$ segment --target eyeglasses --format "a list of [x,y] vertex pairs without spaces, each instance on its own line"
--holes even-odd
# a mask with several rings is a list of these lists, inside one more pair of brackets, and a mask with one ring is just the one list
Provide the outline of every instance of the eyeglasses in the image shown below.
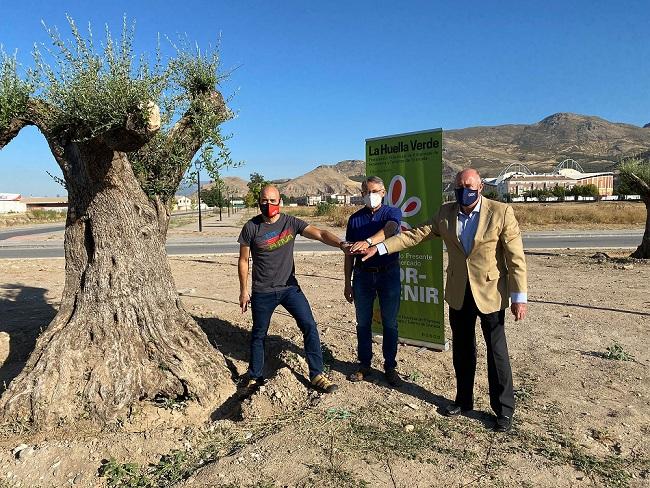
[[363,195],[372,194],[376,194],[380,193],[384,191],[384,188],[380,188],[382,189],[369,190],[371,191],[366,190],[362,190],[361,194]]

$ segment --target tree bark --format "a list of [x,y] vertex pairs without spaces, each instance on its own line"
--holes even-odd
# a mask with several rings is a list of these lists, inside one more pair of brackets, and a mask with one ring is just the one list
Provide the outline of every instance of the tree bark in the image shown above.
[[646,207],[646,221],[644,235],[641,244],[637,248],[631,255],[631,257],[639,259],[650,259],[650,194],[648,195],[643,195],[642,197]]
[[66,178],[69,204],[65,235],[66,277],[63,298],[57,316],[39,338],[36,347],[20,375],[13,380],[0,400],[0,407],[8,420],[20,419],[30,421],[39,426],[48,426],[83,419],[102,425],[128,415],[137,402],[158,398],[185,399],[193,398],[207,405],[229,396],[235,391],[224,358],[209,342],[202,330],[185,310],[178,296],[165,251],[165,238],[169,216],[161,203],[146,196],[135,177],[125,152],[115,151],[100,139],[82,143],[70,143],[65,146]]

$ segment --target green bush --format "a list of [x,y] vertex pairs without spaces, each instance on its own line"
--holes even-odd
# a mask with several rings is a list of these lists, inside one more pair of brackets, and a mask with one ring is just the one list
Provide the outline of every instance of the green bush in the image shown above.
[[597,186],[593,184],[589,184],[587,185],[577,185],[567,191],[567,195],[579,196],[586,197],[599,197],[599,191]]
[[316,215],[319,216],[326,216],[330,214],[336,207],[333,203],[322,202],[317,205],[316,210]]

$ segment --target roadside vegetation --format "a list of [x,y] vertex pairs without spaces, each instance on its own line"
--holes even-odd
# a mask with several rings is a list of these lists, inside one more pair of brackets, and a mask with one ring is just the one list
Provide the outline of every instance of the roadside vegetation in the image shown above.
[[512,204],[517,218],[523,229],[548,226],[553,227],[574,228],[591,227],[604,225],[616,228],[635,227],[642,227],[645,223],[645,208],[642,203],[628,202],[598,202],[594,203],[564,203],[538,204],[534,203]]
[[[613,228],[626,228],[643,227],[646,219],[646,211],[643,203],[629,202],[597,202],[595,203],[516,203],[512,204],[519,223],[524,230],[546,228],[591,228],[604,225]],[[327,203],[322,203],[316,206],[283,207],[283,212],[301,218],[309,219],[336,227],[345,227],[349,216],[360,208],[359,206],[346,206]],[[0,228],[13,226],[65,221],[65,212],[37,210],[24,213],[0,214]],[[175,228],[197,221],[199,216],[172,217],[169,228]],[[242,213],[250,218],[257,209]],[[213,212],[205,212],[205,217],[214,217]]]
[[[523,230],[546,228],[573,228],[577,229],[598,227],[625,228],[643,227],[646,220],[646,211],[643,203],[629,202],[592,202],[588,203],[512,203],[517,218]],[[298,217],[314,218],[335,227],[345,227],[348,217],[361,207],[357,206],[345,206],[326,203],[322,203],[314,207],[284,207],[282,211]],[[422,221],[426,220],[430,216],[423,216]]]
[[24,225],[37,224],[55,222],[64,222],[66,218],[66,211],[40,210],[33,210],[23,213],[16,213],[0,214],[0,228]]

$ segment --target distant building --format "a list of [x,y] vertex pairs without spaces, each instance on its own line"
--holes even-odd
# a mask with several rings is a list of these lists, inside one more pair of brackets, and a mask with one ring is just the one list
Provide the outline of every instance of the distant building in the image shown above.
[[21,201],[21,194],[0,193],[0,213],[22,213],[26,212],[26,204]]
[[354,195],[350,197],[350,202],[348,202],[352,205],[364,205],[363,198],[363,196],[361,195]]
[[63,212],[68,210],[68,197],[27,197],[20,200],[25,203],[28,210],[45,210]]
[[176,195],[174,198],[174,203],[172,207],[172,211],[185,211],[193,209],[192,205],[192,201],[189,197],[180,195]]
[[503,196],[511,195],[520,196],[532,190],[553,190],[556,186],[569,190],[575,186],[592,184],[597,187],[600,196],[612,195],[614,187],[614,174],[610,172],[587,173],[583,171],[579,164],[572,160],[565,160],[557,166],[552,173],[533,173],[524,165],[520,163],[510,164],[497,178],[484,178],[483,182],[486,186],[485,191],[494,191]]
[[350,200],[351,196],[350,195],[342,194],[328,194],[324,196],[324,200],[327,201],[338,204],[342,204],[346,205],[350,204]]
[[300,205],[313,206],[318,205],[318,204],[323,202],[324,200],[322,195],[308,195],[306,196],[298,197],[296,198],[296,202]]

